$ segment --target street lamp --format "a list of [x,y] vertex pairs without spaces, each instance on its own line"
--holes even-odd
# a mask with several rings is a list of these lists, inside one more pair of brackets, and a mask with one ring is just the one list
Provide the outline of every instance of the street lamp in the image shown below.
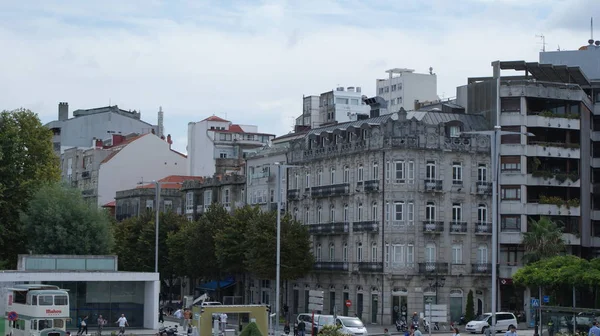
[[280,162],[273,163],[278,167],[277,178],[277,183],[276,187],[277,193],[277,222],[276,229],[277,233],[276,244],[276,293],[275,312],[276,320],[274,326],[274,335],[277,335],[279,328],[280,300],[280,272],[281,264],[280,266],[281,252],[281,205],[282,199],[281,195],[282,193],[281,178],[283,170],[287,171],[288,168],[302,168],[302,166],[288,165],[284,164]]
[[438,288],[444,287],[445,281],[446,280],[445,277],[438,278],[438,274],[436,272],[435,277],[432,277],[428,278],[430,288],[435,288],[436,298],[436,304],[438,304]]

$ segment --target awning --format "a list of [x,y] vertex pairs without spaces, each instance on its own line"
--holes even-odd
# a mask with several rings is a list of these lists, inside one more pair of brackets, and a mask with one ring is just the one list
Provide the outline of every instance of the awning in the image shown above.
[[196,287],[196,290],[214,291],[218,289],[216,288],[221,288],[221,289],[229,287],[235,284],[235,280],[228,280],[226,281],[213,281],[202,284]]

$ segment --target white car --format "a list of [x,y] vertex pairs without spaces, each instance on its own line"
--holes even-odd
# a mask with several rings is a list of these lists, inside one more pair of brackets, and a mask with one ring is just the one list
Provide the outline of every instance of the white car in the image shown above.
[[[481,315],[474,320],[468,322],[465,328],[466,332],[477,333],[484,333],[486,329],[490,327],[492,314],[490,313],[486,313]],[[507,331],[510,325],[517,326],[517,320],[514,314],[509,312],[496,312],[496,326],[495,328],[496,332],[503,332]]]
[[363,323],[360,319],[356,317],[352,317],[338,316],[336,319],[336,325],[341,327],[341,332],[345,334],[356,336],[368,336],[367,330]]

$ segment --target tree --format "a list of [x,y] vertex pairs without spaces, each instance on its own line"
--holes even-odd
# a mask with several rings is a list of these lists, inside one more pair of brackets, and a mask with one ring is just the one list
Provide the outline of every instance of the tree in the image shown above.
[[236,209],[228,225],[220,228],[217,232],[215,237],[216,251],[216,256],[222,270],[229,273],[240,275],[246,272],[245,258],[247,241],[246,239],[248,231],[248,223],[253,221],[260,216],[260,211],[258,207],[246,206],[242,208]]
[[564,251],[565,247],[561,229],[552,221],[546,217],[541,217],[539,221],[531,220],[528,227],[529,230],[523,234],[523,238],[522,243],[525,249],[525,253],[523,259],[526,264],[538,261],[547,258],[553,257]]
[[342,327],[337,325],[324,325],[319,333],[319,335],[328,336],[347,336],[350,334],[345,333],[342,331]]
[[[119,264],[124,271],[154,272],[155,258],[155,214],[149,210],[136,217],[132,217],[114,225],[115,244],[115,252],[119,257]],[[159,221],[159,272],[163,280],[170,279],[175,272],[175,266],[173,262],[173,257],[170,253],[167,243],[167,237],[177,233],[183,225],[188,223],[184,217],[171,212],[160,213]],[[179,248],[186,249],[185,245]]]
[[26,253],[27,234],[23,232],[19,214],[25,210],[29,201],[37,188],[47,182],[57,182],[60,178],[59,161],[53,150],[52,137],[52,132],[42,125],[37,115],[29,110],[20,109],[0,112],[0,218],[2,218],[2,225],[0,229],[0,265],[6,267],[16,267],[18,253]]
[[90,205],[83,198],[79,190],[59,183],[45,184],[34,194],[25,212],[20,215],[24,232],[27,236],[27,249],[33,253],[40,254],[57,254],[78,255],[109,254],[113,246],[113,239],[110,220],[106,211]]
[[[246,265],[247,269],[260,278],[267,279],[275,279],[276,271],[276,212],[269,212],[253,218],[249,223],[247,238],[248,243],[246,257]],[[314,262],[314,258],[310,248],[310,237],[307,228],[300,223],[292,219],[289,215],[285,215],[281,220],[281,280],[287,280],[296,279],[301,277],[311,270]]]
[[246,325],[240,334],[240,336],[262,336],[262,334],[259,329],[256,323],[257,322],[251,322],[247,325]]
[[467,297],[466,308],[465,317],[465,321],[468,322],[474,320],[475,317],[474,304],[473,290],[469,290],[468,296]]

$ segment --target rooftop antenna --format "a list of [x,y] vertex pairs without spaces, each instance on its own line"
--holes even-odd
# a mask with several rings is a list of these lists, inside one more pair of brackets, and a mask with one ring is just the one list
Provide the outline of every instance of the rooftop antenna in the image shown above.
[[546,51],[545,46],[546,48],[546,43],[545,36],[542,34],[538,35],[536,35],[536,37],[541,39],[542,48],[541,51],[544,52]]

